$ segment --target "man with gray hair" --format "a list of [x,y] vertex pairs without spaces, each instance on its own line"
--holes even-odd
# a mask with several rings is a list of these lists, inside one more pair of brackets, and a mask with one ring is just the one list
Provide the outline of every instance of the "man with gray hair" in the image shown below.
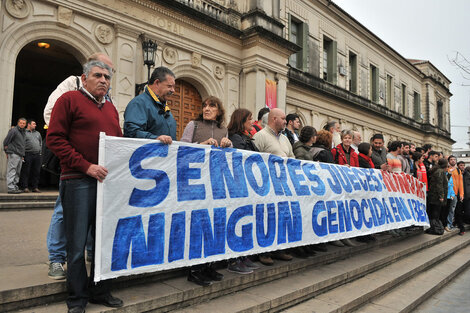
[[108,281],[103,281],[93,284],[94,268],[94,260],[92,261],[90,277],[87,276],[84,252],[89,228],[93,237],[95,232],[96,198],[97,181],[103,182],[109,170],[98,164],[99,133],[103,132],[111,136],[122,136],[119,120],[119,115],[114,105],[105,98],[109,88],[112,72],[109,66],[100,61],[92,61],[85,64],[81,78],[82,86],[79,90],[67,92],[60,97],[54,105],[47,135],[47,144],[50,150],[60,159],[61,169],[61,175],[60,196],[62,200],[65,227],[67,260],[67,284],[68,296],[67,300],[68,312],[75,313],[84,312],[87,302],[96,303],[111,307],[122,307],[123,301],[111,295]]
[[[60,194],[55,205],[47,235],[47,246],[49,257],[49,269],[48,276],[53,279],[65,279],[65,271],[63,267],[66,257],[66,242],[63,218],[63,210],[60,197]],[[43,114],[46,125],[49,125],[52,110],[58,98],[68,91],[78,90],[83,87],[82,83],[81,76],[72,75],[59,84],[56,88],[50,95]],[[96,61],[100,61],[108,66],[112,72],[114,72],[112,60],[107,55],[101,52],[92,54],[88,57],[87,62]],[[91,261],[93,257],[92,252],[92,247],[93,239],[90,234],[86,248],[87,252],[87,260]],[[113,102],[108,91],[105,96],[108,101]]]
[[171,70],[165,67],[157,67],[153,72],[143,93],[139,95],[129,102],[124,114],[124,137],[157,139],[166,144],[171,144],[172,140],[176,140],[176,122],[167,103],[168,98],[174,93],[175,83],[175,75]]
[[361,142],[362,142],[362,138],[361,133],[357,131],[353,131],[353,139],[351,145],[351,146],[359,155],[358,147]]

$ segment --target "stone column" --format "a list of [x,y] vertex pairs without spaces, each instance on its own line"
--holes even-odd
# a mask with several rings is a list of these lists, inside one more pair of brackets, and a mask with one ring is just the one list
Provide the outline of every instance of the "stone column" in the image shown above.
[[255,66],[256,67],[247,68],[243,70],[243,77],[242,75],[244,89],[242,95],[241,101],[243,104],[242,106],[248,109],[252,112],[254,116],[257,116],[258,111],[265,106],[265,88],[266,74],[265,70]]
[[120,116],[121,127],[123,123],[123,114],[127,105],[135,96],[135,84],[141,82],[136,80],[136,68],[143,65],[138,63],[141,58],[136,55],[137,53],[138,33],[120,26],[116,26],[116,37],[115,42],[116,54],[113,59],[115,66],[116,72],[113,79],[113,87],[112,93],[115,104]]
[[285,111],[286,109],[286,97],[287,81],[287,77],[284,75],[276,74],[277,88],[277,107]]

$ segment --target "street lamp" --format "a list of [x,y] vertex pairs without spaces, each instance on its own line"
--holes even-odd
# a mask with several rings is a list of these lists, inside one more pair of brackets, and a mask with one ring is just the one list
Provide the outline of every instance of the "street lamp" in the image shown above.
[[142,40],[142,45],[143,55],[144,65],[146,65],[148,69],[148,81],[150,77],[150,70],[151,66],[155,65],[155,57],[158,45],[155,41],[149,39],[147,40]]
[[142,46],[144,65],[146,65],[148,70],[147,82],[146,83],[136,84],[136,88],[135,93],[136,95],[140,94],[143,90],[144,87],[148,82],[150,78],[150,71],[151,67],[155,65],[155,58],[158,45],[156,41],[153,41],[149,39],[145,39],[143,35],[141,37],[142,42]]

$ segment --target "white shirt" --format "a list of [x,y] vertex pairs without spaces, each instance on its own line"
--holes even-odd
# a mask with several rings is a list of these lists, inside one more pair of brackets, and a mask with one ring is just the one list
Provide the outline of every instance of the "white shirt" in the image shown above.
[[[49,124],[52,110],[58,98],[63,94],[69,91],[77,90],[81,87],[83,87],[80,76],[70,76],[59,84],[55,90],[51,93],[49,97],[43,113],[44,120],[47,126]],[[77,86],[77,77],[78,79],[78,89]]]

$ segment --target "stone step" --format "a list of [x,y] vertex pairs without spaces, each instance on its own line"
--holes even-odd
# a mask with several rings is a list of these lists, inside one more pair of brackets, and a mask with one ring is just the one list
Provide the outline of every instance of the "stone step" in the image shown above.
[[53,209],[56,201],[55,200],[53,201],[29,201],[25,202],[25,201],[4,202],[0,202],[0,210],[23,210],[44,209]]
[[[316,297],[284,311],[291,313],[312,312],[348,312],[354,309],[392,287],[410,278],[414,275],[433,266],[447,256],[470,244],[470,238],[456,237],[445,242],[416,252],[379,269],[369,261],[378,261],[382,258],[369,254],[361,255],[353,258],[325,266],[320,269],[311,269],[268,284],[249,288],[242,292],[249,298],[257,301],[242,302],[242,295],[238,294],[227,295],[206,303],[176,311],[189,313],[206,312],[213,308],[217,309],[232,303],[240,303],[228,312],[256,312],[277,311],[311,297]],[[364,266],[371,266],[370,270],[366,271]],[[343,273],[340,269],[348,269]],[[341,278],[341,274],[347,276]]]
[[0,194],[0,203],[5,202],[11,202],[18,201],[22,202],[31,201],[54,201],[56,200],[58,196],[58,192],[45,192],[41,193],[28,193],[14,194],[10,194],[4,193]]
[[[325,292],[340,285],[350,282],[419,251],[439,244],[442,250],[447,240],[455,241],[456,231],[442,236],[436,236],[426,235],[421,232],[417,235],[392,239],[389,235],[380,235],[377,243],[348,248],[341,248],[329,246],[329,251],[325,253],[319,253],[311,259],[295,259],[290,262],[283,262],[279,261],[272,267],[263,266],[252,274],[248,275],[239,275],[220,270],[226,277],[220,282],[214,282],[210,287],[201,287],[188,282],[184,276],[172,278],[115,290],[113,293],[124,300],[125,307],[113,310],[117,312],[142,312],[146,311],[161,312],[182,309],[182,311],[195,310],[200,306],[207,305],[205,311],[235,312],[246,309],[250,311],[278,310],[298,303],[312,297],[321,292]],[[57,312],[65,310],[65,302],[29,309],[24,312]],[[112,310],[101,306],[89,305],[86,312],[106,312]],[[464,237],[456,237],[460,242],[455,243],[464,245],[469,244]],[[229,302],[223,302],[227,297]],[[9,308],[14,307],[14,303]]]
[[[372,313],[411,312],[420,304],[437,292],[458,275],[465,271],[470,265],[470,247],[466,246],[453,255],[446,256],[444,260],[439,264],[405,282],[382,296],[375,299],[368,304],[358,309],[357,312],[366,313]],[[469,309],[462,308],[464,311]]]
[[[470,262],[469,256],[470,254],[470,237],[466,238],[456,236],[448,241],[416,253],[394,263],[384,268],[369,274],[361,278],[319,295],[314,298],[297,305],[286,310],[283,312],[290,313],[296,313],[305,312],[310,308],[314,308],[318,312],[348,312],[358,309],[359,312],[364,312],[364,308],[358,308],[371,301],[375,302],[375,298],[399,285],[404,284],[408,284],[416,280],[416,275],[420,276],[428,272],[434,272],[436,268],[441,268],[441,262],[447,262],[454,253],[458,254],[457,259],[468,258],[463,263],[466,268]],[[425,287],[431,289],[439,288],[439,285],[430,284]],[[373,308],[367,312],[382,312]],[[442,273],[447,277],[449,270]],[[443,279],[443,274],[438,276]],[[450,275],[449,280],[454,276]],[[393,312],[400,312],[396,310]]]

